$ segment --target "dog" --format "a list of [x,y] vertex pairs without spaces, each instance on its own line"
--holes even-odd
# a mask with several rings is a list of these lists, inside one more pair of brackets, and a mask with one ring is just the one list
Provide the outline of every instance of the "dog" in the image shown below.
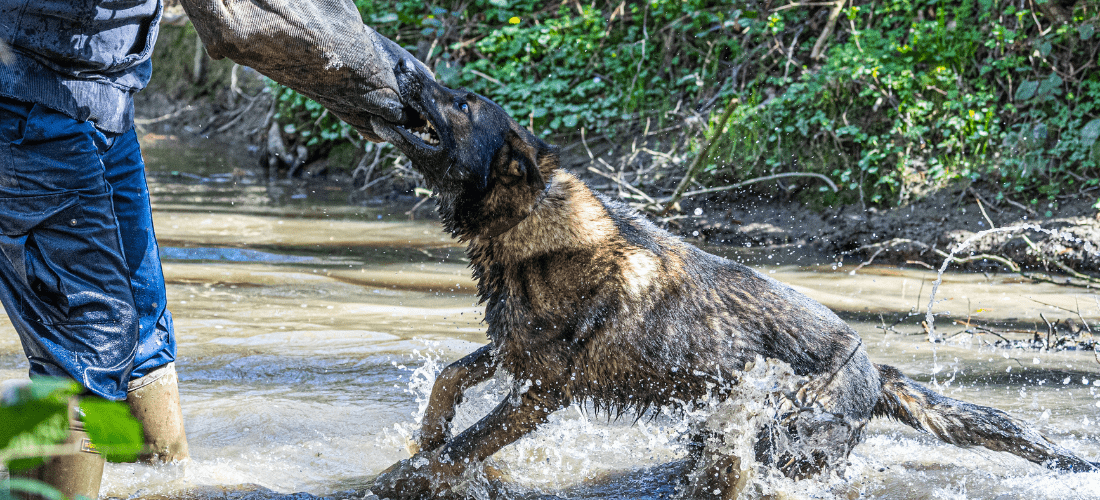
[[[443,87],[410,62],[399,62],[394,71],[411,121],[401,125],[374,119],[375,132],[402,151],[434,190],[444,230],[465,243],[491,342],[442,370],[435,382],[419,433],[419,452],[380,474],[371,491],[385,498],[426,498],[447,493],[466,470],[543,424],[551,413],[575,402],[589,402],[616,413],[725,397],[724,388],[758,358],[780,361],[809,381],[791,398],[790,411],[757,438],[756,458],[795,478],[816,474],[849,454],[871,417],[890,417],[953,444],[1008,452],[1059,471],[1099,470],[1100,465],[1080,458],[1002,411],[945,397],[913,381],[893,367],[872,364],[857,333],[825,306],[750,268],[707,253],[662,230],[625,205],[602,196],[559,167],[558,151],[512,120],[500,106],[477,94]],[[507,370],[516,382],[510,394],[484,418],[450,439],[450,422],[465,390],[489,378],[498,370]],[[708,486],[692,497],[734,498],[745,482],[737,477],[736,457],[713,461],[714,491]],[[837,449],[796,452],[775,443],[807,442],[826,434]]]

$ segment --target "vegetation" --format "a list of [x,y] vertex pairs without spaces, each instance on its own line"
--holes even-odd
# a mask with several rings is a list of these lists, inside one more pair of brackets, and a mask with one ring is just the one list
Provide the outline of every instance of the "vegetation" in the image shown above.
[[[494,99],[522,123],[559,144],[605,144],[617,153],[595,165],[624,184],[644,187],[625,192],[654,206],[669,195],[709,136],[715,139],[691,186],[720,188],[758,177],[790,172],[821,174],[840,185],[836,195],[814,178],[789,188],[827,203],[860,201],[866,205],[898,205],[950,181],[981,182],[1000,196],[1034,204],[1100,192],[1100,32],[1100,4],[1092,0],[860,0],[832,2],[685,0],[555,2],[486,0],[373,2],[357,0],[365,22],[406,47],[433,68],[444,84],[465,87]],[[315,148],[346,135],[346,129],[315,104],[285,89],[278,90],[281,121]]]
[[[69,434],[69,401],[83,390],[77,383],[67,379],[36,378],[30,384],[15,391],[14,398],[0,404],[0,443],[0,465],[11,472],[39,467],[48,457],[74,452],[71,446],[61,446]],[[107,460],[117,462],[134,461],[143,447],[141,425],[133,418],[125,404],[85,396],[80,402],[85,429],[97,450],[105,455]],[[48,499],[64,499],[62,494],[45,484],[27,479],[13,478],[0,482],[0,500],[9,500],[17,492],[31,493]]]

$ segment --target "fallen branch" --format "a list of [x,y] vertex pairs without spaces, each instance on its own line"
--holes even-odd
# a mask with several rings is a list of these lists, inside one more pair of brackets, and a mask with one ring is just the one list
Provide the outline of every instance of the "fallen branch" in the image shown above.
[[[942,258],[947,259],[944,264],[955,264],[960,265],[983,260],[988,260],[1002,264],[1012,272],[1030,281],[1082,288],[1096,288],[1096,284],[1100,284],[1100,279],[1078,272],[1056,260],[1049,260],[1046,255],[1038,251],[1037,247],[1033,247],[1040,259],[1044,262],[1053,264],[1060,269],[1067,272],[1071,277],[1086,282],[1078,283],[1068,280],[1059,281],[1047,275],[1028,272],[1022,269],[1021,265],[1001,255],[984,253],[974,254],[962,257],[951,254],[920,241],[904,238],[895,238],[884,242],[876,243],[862,246],[852,251],[843,252],[843,255],[850,255],[854,253],[863,251],[876,250],[875,256],[879,255],[878,249],[883,248],[891,249],[904,245],[911,245],[919,247],[924,251],[930,251]],[[907,260],[906,263],[919,265],[931,269],[935,269],[930,265],[921,261]],[[1027,227],[1019,227],[1000,228],[996,231],[1008,230],[1031,229]],[[986,233],[990,231],[984,231],[976,234]]]
[[145,119],[141,119],[139,118],[134,120],[135,124],[140,126],[149,125],[174,118],[187,111],[194,109],[193,105],[188,105],[173,112],[153,118]]
[[830,12],[826,25],[812,49],[810,56],[811,60],[817,60],[823,57],[824,53],[824,46],[826,41],[833,31],[840,13],[844,6],[847,0],[837,0]]
[[684,193],[681,197],[688,197],[736,189],[750,184],[787,177],[813,177],[818,178],[825,182],[835,192],[839,191],[838,186],[829,178],[823,174],[806,172],[788,172],[760,177],[725,186],[701,189]]
[[638,195],[649,203],[655,205],[657,202],[644,192],[614,176],[601,171],[593,167],[588,167],[587,170],[610,180],[620,186],[624,187]]
[[700,154],[696,156],[686,172],[684,177],[665,206],[664,210],[659,215],[663,217],[678,203],[687,187],[705,158],[709,157],[710,152],[732,115],[738,100],[736,95],[729,100],[725,110]]

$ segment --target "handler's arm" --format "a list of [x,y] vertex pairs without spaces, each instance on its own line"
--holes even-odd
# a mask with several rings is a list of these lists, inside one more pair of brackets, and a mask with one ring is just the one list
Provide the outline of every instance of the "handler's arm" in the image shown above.
[[416,60],[407,51],[362,23],[360,15],[350,0],[182,0],[183,5],[211,57],[218,59],[225,57],[252,68],[318,102],[373,141],[381,141],[370,126],[370,116],[375,115],[392,122],[402,122],[405,118],[398,96],[393,69],[398,61],[405,58]]

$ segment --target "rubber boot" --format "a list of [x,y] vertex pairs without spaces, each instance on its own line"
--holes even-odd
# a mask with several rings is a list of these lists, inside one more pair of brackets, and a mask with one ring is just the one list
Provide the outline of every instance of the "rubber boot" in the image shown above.
[[140,458],[148,463],[158,463],[185,460],[189,458],[189,449],[184,428],[178,390],[178,380],[174,363],[169,363],[129,383],[126,401],[130,407],[132,415],[142,424],[146,450]]
[[[77,418],[79,411],[75,397],[70,406],[70,435],[64,443],[73,447],[73,454],[53,457],[37,468],[26,471],[13,472],[11,476],[39,480],[57,489],[68,498],[74,499],[79,496],[94,500],[98,498],[105,462],[104,457],[95,451],[81,421]],[[20,493],[20,497],[26,500],[43,500],[41,496]]]

